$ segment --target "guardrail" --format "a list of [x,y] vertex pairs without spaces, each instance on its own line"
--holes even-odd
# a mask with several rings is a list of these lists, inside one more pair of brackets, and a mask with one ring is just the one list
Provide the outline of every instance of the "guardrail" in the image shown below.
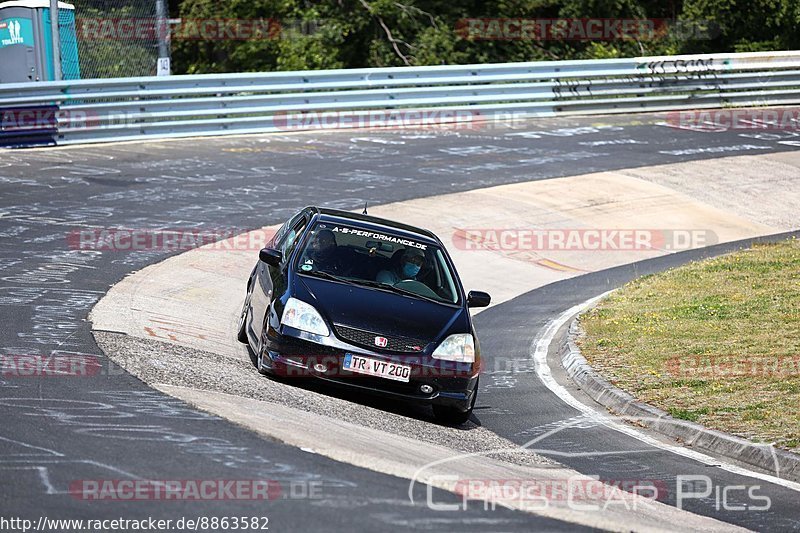
[[304,128],[286,119],[307,112],[344,112],[352,120],[339,121],[331,127],[363,126],[361,118],[380,110],[409,110],[438,113],[446,119],[463,120],[466,112],[471,119],[546,117],[575,114],[601,114],[710,108],[800,104],[800,51],[781,52],[649,57],[623,59],[312,71],[104,79],[0,85],[0,145],[66,144],[181,137],[272,132]]

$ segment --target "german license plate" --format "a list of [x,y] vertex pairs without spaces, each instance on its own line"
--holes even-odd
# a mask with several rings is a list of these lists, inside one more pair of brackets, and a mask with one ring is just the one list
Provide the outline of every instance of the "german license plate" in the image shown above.
[[409,381],[411,370],[409,366],[348,353],[344,357],[343,368],[352,372],[393,380],[405,382]]

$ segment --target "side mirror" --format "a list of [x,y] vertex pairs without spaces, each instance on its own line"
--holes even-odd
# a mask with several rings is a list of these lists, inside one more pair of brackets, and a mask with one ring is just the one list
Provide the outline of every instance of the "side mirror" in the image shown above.
[[281,251],[276,249],[270,248],[265,248],[259,251],[259,260],[267,264],[275,267],[279,266],[283,259]]
[[489,305],[491,301],[491,296],[487,293],[479,291],[469,291],[467,298],[467,307],[474,308],[485,307]]

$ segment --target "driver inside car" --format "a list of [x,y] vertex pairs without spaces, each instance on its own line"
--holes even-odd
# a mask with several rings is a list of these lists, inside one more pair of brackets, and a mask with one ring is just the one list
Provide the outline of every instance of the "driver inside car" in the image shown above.
[[416,280],[425,262],[424,253],[420,250],[416,248],[406,248],[401,255],[400,261],[389,270],[383,270],[378,273],[376,277],[376,281],[393,285],[404,280]]
[[308,248],[306,259],[303,266],[309,265],[315,270],[328,272],[334,274],[340,273],[344,269],[341,261],[337,253],[337,245],[334,233],[328,229],[321,229],[314,237]]

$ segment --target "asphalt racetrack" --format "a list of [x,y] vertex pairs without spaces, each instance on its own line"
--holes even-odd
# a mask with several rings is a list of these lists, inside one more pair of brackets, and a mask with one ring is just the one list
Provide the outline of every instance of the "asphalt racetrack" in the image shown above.
[[[537,120],[512,127],[470,131],[338,131],[0,152],[0,307],[2,315],[1,347],[3,356],[89,355],[103,362],[95,375],[26,377],[6,371],[0,377],[2,416],[0,431],[0,506],[4,517],[95,518],[268,517],[270,529],[343,531],[401,529],[480,531],[576,530],[580,526],[508,509],[484,510],[478,505],[457,513],[442,513],[425,504],[429,494],[438,502],[460,502],[458,496],[417,484],[413,504],[408,498],[408,481],[342,463],[265,438],[154,390],[106,361],[92,335],[86,315],[109,287],[128,274],[169,256],[164,249],[108,252],[77,250],[73,235],[87,228],[182,228],[246,230],[280,222],[300,207],[310,204],[349,209],[504,184],[684,161],[795,150],[798,142],[781,134],[760,138],[740,132],[697,132],[666,127],[658,115]],[[581,420],[582,414],[562,402],[537,380],[531,367],[530,379],[492,388],[493,375],[483,381],[476,417],[482,427],[579,471],[609,479],[660,480],[671,487],[679,474],[704,473],[720,485],[753,485],[753,479],[696,462]],[[643,273],[661,270],[710,251],[692,251],[575,278],[539,289],[487,310],[476,318],[484,353],[511,354],[530,366],[530,348],[542,326],[565,310]],[[271,501],[96,501],[75,492],[83,481],[112,479],[186,480],[271,479],[281,488]],[[762,513],[725,509],[713,495],[685,506],[690,511],[750,529],[780,531],[800,530],[796,491],[762,481],[762,493],[771,497],[771,510]],[[322,498],[303,497],[318,489]],[[675,505],[675,494],[668,494],[667,503]]]

